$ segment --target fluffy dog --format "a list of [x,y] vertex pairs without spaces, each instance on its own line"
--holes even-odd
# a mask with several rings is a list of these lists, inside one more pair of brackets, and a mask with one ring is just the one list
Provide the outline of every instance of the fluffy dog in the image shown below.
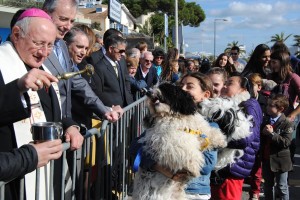
[[[218,124],[223,132],[227,138],[227,142],[234,141],[247,137],[251,134],[250,129],[252,125],[252,116],[247,116],[243,111],[240,106],[241,102],[245,101],[250,98],[250,94],[247,92],[243,92],[231,98],[217,98],[205,100],[200,104],[200,113]],[[243,156],[244,152],[242,149],[223,148],[218,150],[218,160],[215,169],[217,171],[225,167],[229,164],[236,162],[237,159]]]
[[187,182],[191,179],[200,175],[200,171],[204,165],[204,157],[202,151],[217,148],[222,148],[227,145],[226,138],[219,129],[211,127],[207,121],[197,112],[197,108],[191,96],[179,87],[166,83],[160,85],[151,92],[147,94],[148,98],[148,106],[150,110],[150,115],[144,121],[147,128],[146,135],[137,142],[143,143],[143,151],[150,155],[153,160],[159,165],[168,169],[174,174],[182,171],[187,172],[187,180],[180,182],[176,182],[160,173],[155,171],[151,171],[140,168],[136,174],[134,181],[133,199],[140,200],[180,200],[185,199],[184,189]]

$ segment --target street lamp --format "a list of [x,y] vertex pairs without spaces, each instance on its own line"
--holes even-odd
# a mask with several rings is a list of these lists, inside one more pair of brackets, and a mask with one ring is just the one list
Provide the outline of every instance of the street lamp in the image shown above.
[[216,22],[219,21],[229,21],[227,19],[223,18],[219,19],[214,19],[214,59],[213,59],[215,62],[216,50]]

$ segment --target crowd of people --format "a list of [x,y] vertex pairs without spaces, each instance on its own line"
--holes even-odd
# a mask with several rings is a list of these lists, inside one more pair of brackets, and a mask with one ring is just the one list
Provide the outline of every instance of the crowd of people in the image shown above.
[[[276,42],[271,48],[264,44],[259,44],[254,50],[248,62],[239,58],[240,50],[236,45],[230,51],[220,54],[212,64],[206,57],[200,60],[184,58],[176,48],[169,48],[166,53],[162,48],[148,49],[148,44],[142,41],[133,48],[127,48],[125,36],[118,30],[111,28],[106,31],[102,38],[86,25],[80,24],[73,25],[78,5],[76,0],[46,0],[42,9],[35,8],[23,9],[17,12],[11,21],[11,34],[7,41],[0,45],[0,97],[1,116],[0,125],[0,181],[12,181],[7,186],[5,199],[17,199],[19,195],[18,187],[20,178],[26,174],[25,185],[32,185],[36,175],[31,172],[38,167],[45,166],[51,160],[55,159],[55,165],[61,166],[62,143],[61,139],[39,143],[29,143],[33,140],[29,129],[33,122],[61,122],[64,130],[64,141],[70,142],[70,150],[79,150],[83,142],[80,126],[92,128],[92,119],[94,115],[112,122],[118,121],[123,113],[123,108],[139,98],[140,92],[144,89],[148,90],[160,83],[167,82],[178,85],[192,96],[200,111],[204,115],[202,108],[214,99],[228,99],[239,104],[239,110],[230,109],[223,114],[219,113],[205,116],[209,122],[214,123],[227,135],[234,133],[239,125],[237,113],[241,108],[245,116],[251,116],[252,126],[243,133],[244,137],[229,142],[227,148],[242,153],[229,164],[220,167],[219,162],[223,149],[204,152],[205,158],[205,168],[201,170],[201,176],[191,181],[186,188],[187,199],[241,199],[243,182],[247,181],[251,186],[250,199],[258,199],[263,184],[265,199],[273,199],[274,194],[283,199],[289,199],[288,184],[288,175],[294,161],[296,131],[299,121],[300,106],[298,100],[300,93],[299,60],[290,54],[283,42]],[[185,174],[171,172],[161,166],[155,165],[155,161],[145,156],[140,166],[146,169],[159,171],[174,181],[180,181]],[[65,80],[58,80],[56,76],[84,69],[88,63],[95,67],[94,75],[83,74]],[[26,187],[26,199],[33,199],[35,194],[30,187]],[[60,188],[59,181],[54,180],[54,188]],[[61,167],[56,167],[56,174],[61,174]],[[55,196],[60,197],[60,193],[55,191]]]

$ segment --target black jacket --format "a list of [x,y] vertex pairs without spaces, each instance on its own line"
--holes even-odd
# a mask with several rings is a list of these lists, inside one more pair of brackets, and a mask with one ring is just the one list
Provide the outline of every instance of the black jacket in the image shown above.
[[17,149],[15,149],[9,152],[1,152],[0,155],[0,181],[4,181],[6,182],[18,177],[21,177],[28,173],[29,173],[36,169],[38,162],[38,158],[37,153],[35,149],[32,145],[23,145],[23,146]]

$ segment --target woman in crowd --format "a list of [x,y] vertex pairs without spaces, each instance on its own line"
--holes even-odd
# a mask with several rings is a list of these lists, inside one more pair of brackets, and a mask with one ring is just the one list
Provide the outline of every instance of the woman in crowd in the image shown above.
[[214,67],[219,67],[225,69],[229,76],[233,73],[236,72],[236,69],[233,63],[233,62],[232,58],[225,53],[223,53],[219,55],[215,62]]
[[166,58],[163,64],[163,67],[160,79],[162,81],[167,81],[172,82],[172,71],[170,63],[171,62],[179,59],[179,53],[177,48],[170,48],[167,53]]
[[213,96],[215,97],[219,97],[221,95],[221,91],[224,86],[228,76],[226,71],[225,70],[225,69],[219,67],[215,67],[211,69],[206,73],[211,80],[213,84]]
[[165,54],[163,49],[159,48],[155,48],[153,52],[152,53],[154,57],[153,64],[152,66],[156,68],[158,78],[159,76],[160,78],[160,76],[162,72],[162,70],[163,62],[165,58]]
[[[201,176],[193,179],[189,182],[186,191],[186,195],[187,199],[194,200],[199,199],[203,200],[207,200],[211,198],[210,183],[210,175],[216,163],[217,159],[217,150],[211,151],[205,151],[204,153],[205,161],[205,165],[200,172]],[[208,76],[198,72],[187,74],[182,77],[180,82],[181,88],[191,94],[194,99],[195,103],[199,104],[205,99],[213,97],[213,86],[211,81]],[[211,123],[211,126],[219,127],[216,123]]]
[[246,77],[247,76],[252,73],[259,73],[263,79],[266,79],[269,73],[270,73],[269,64],[271,52],[269,47],[267,45],[263,44],[259,44],[254,50],[245,68],[242,73],[242,76]]
[[[278,51],[272,52],[271,57],[270,65],[273,72],[271,75],[271,79],[275,81],[278,84],[272,91],[273,94],[283,94],[288,97],[289,102],[289,106],[284,113],[290,120],[294,122],[295,127],[297,127],[299,120],[300,106],[298,102],[300,95],[300,78],[295,72],[294,74],[290,62],[290,57],[287,51]],[[294,160],[294,156],[296,145],[295,147],[296,128],[293,133],[293,139],[292,143],[290,147],[292,161]]]

